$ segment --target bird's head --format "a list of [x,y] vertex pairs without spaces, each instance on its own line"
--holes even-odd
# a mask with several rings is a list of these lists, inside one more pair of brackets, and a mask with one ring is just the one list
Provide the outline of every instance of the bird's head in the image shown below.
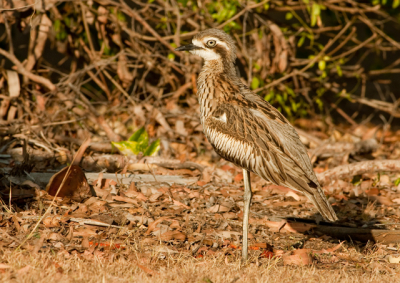
[[234,63],[236,58],[236,49],[235,44],[232,38],[222,30],[212,28],[214,29],[208,29],[198,33],[193,38],[191,44],[186,45],[179,47],[174,50],[179,51],[188,51],[193,54],[197,55],[201,57],[206,61],[215,60],[222,60],[222,61]]

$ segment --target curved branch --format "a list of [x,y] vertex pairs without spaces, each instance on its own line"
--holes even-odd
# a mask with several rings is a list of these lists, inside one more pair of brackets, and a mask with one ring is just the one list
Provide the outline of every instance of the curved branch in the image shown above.
[[0,49],[0,54],[2,55],[11,61],[16,67],[16,71],[22,75],[25,76],[31,80],[40,84],[41,84],[46,87],[51,91],[52,91],[56,90],[56,86],[49,80],[48,79],[34,74],[26,70],[22,63],[12,54],[2,49]]

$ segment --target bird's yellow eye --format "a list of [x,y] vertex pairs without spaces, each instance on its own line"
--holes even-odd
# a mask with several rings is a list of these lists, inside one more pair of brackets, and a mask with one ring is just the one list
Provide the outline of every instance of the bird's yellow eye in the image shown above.
[[216,44],[216,40],[208,40],[206,44],[208,47],[214,47]]

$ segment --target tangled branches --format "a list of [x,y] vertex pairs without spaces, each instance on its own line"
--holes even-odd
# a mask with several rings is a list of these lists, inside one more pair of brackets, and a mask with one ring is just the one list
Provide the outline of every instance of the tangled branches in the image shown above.
[[[26,1],[6,1],[0,12],[0,29],[5,31],[0,38],[0,57],[3,76],[0,80],[2,102],[0,108],[1,134],[28,133],[52,138],[65,136],[82,138],[86,131],[115,140],[126,137],[136,128],[146,123],[150,136],[165,136],[167,141],[184,141],[194,149],[205,142],[192,134],[201,131],[196,118],[197,105],[193,94],[196,90],[195,80],[201,65],[201,60],[190,55],[175,53],[174,48],[191,39],[198,31],[210,27],[222,28],[233,36],[238,46],[238,70],[252,89],[276,106],[290,119],[317,113],[329,114],[334,109],[351,124],[357,124],[356,120],[373,118],[375,114],[386,113],[386,122],[400,116],[398,96],[395,77],[400,71],[399,7],[396,1],[383,4],[347,0],[311,1],[211,1],[166,0],[144,1],[135,0],[125,1],[112,0],[74,1]],[[18,91],[10,91],[13,84],[21,84]],[[21,77],[10,75],[14,67]]]

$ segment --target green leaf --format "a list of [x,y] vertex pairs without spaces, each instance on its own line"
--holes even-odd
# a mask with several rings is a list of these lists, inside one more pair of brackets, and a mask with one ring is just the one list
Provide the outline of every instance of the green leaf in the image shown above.
[[393,9],[397,8],[400,4],[400,0],[393,0],[392,7]]
[[400,178],[399,178],[394,181],[394,185],[397,186],[400,184]]
[[293,89],[287,86],[286,85],[286,90],[288,94],[294,97],[296,97],[296,95]]
[[298,106],[297,108],[297,104],[293,101],[291,101],[291,105],[293,112],[297,112]]
[[323,60],[322,60],[318,62],[318,67],[321,71],[325,70],[326,64],[327,63]]
[[60,32],[61,28],[61,21],[57,19],[57,20],[54,21],[53,26],[54,30],[56,33]]
[[317,104],[320,110],[321,112],[323,108],[323,101],[322,103],[321,99],[317,98],[315,101]]
[[115,146],[123,155],[128,156],[133,156],[138,154],[142,151],[139,143],[134,141],[122,141],[120,142],[111,142],[113,146]]
[[287,20],[291,20],[293,18],[293,14],[289,12],[287,14],[286,12],[285,19]]
[[297,46],[300,47],[302,46],[304,42],[306,37],[304,36],[302,36],[299,40]]
[[228,19],[232,18],[236,13],[236,10],[234,9],[230,11],[229,11],[228,15],[225,17]]
[[168,56],[168,60],[173,61],[175,60],[175,54],[173,53],[169,53]]
[[253,89],[253,90],[258,88],[260,84],[260,82],[258,78],[257,77],[253,77],[251,84],[251,89]]
[[362,181],[361,175],[357,175],[355,176],[354,176],[351,182],[353,185],[359,185]]
[[160,149],[160,139],[158,139],[152,143],[151,144],[143,153],[144,156],[155,156],[158,152]]
[[339,76],[341,77],[343,75],[341,67],[338,65],[336,65],[336,69]]
[[117,14],[117,19],[122,22],[126,22],[126,18],[124,14],[122,12],[118,11]]
[[144,127],[142,127],[134,133],[128,140],[129,141],[134,141],[138,142],[143,141],[147,139],[148,142],[148,136],[147,132],[146,132]]
[[271,89],[269,93],[264,97],[264,100],[270,102],[274,96],[275,95],[273,90]]
[[253,65],[254,69],[257,71],[258,71],[262,68],[261,67],[258,63],[255,62]]
[[184,8],[185,6],[186,8],[188,1],[189,0],[178,0],[177,2],[182,4]]
[[320,5],[314,2],[312,5],[311,16],[311,26],[315,26],[315,25],[317,22],[317,20],[320,15]]
[[148,134],[145,129],[146,128],[142,127],[133,134],[128,140],[128,141],[137,142],[139,151],[144,152],[145,150],[148,146],[148,140],[149,142]]

